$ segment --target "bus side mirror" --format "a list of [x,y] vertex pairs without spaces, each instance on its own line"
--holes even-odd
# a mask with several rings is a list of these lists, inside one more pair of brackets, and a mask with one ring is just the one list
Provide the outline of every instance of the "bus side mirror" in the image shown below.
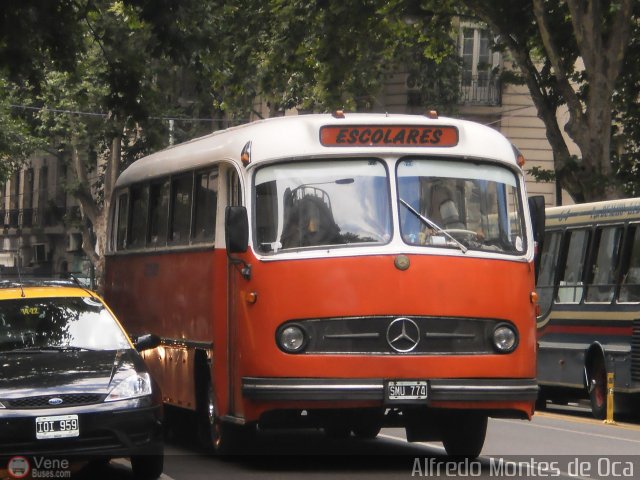
[[533,236],[535,243],[535,276],[537,281],[540,265],[540,260],[543,248],[545,228],[546,219],[545,212],[545,203],[544,196],[539,195],[537,196],[532,196],[528,198],[529,207],[531,215],[533,230]]
[[242,206],[227,206],[225,212],[225,222],[226,248],[228,254],[237,253],[243,253],[247,251],[248,247],[248,217],[246,208]]

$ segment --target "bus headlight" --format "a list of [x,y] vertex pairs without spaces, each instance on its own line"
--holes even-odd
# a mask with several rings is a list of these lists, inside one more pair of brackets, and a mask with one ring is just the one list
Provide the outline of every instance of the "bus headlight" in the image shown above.
[[294,324],[290,324],[280,329],[277,339],[279,347],[284,351],[288,353],[299,353],[303,350],[307,343],[307,336],[305,330],[300,325]]
[[504,323],[496,326],[493,333],[493,341],[495,349],[500,353],[508,353],[513,351],[516,347],[518,343],[518,336],[513,326]]

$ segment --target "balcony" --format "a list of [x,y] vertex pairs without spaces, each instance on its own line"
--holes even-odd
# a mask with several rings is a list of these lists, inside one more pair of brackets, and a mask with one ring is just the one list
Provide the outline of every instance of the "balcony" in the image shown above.
[[485,75],[463,76],[460,86],[460,93],[459,104],[466,105],[493,106],[497,106],[501,104],[501,86],[499,77],[496,75]]

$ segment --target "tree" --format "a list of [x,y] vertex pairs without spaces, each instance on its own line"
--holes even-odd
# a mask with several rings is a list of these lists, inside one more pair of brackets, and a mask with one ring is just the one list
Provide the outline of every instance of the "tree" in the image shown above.
[[[271,115],[278,115],[293,107],[306,111],[329,111],[339,108],[350,110],[374,110],[379,107],[375,98],[386,75],[403,66],[424,81],[425,91],[430,85],[429,79],[440,78],[454,79],[449,83],[457,85],[457,62],[455,58],[455,43],[450,34],[453,10],[446,3],[433,0],[418,2],[371,0],[318,1],[288,0],[252,1],[227,0],[215,3],[213,20],[218,42],[211,42],[211,72],[212,86],[219,100],[218,105],[226,111],[247,118],[257,97],[268,103]],[[440,104],[450,106],[454,100],[444,82],[439,96]]]
[[[624,195],[620,178],[616,176],[611,159],[611,147],[613,99],[617,80],[622,72],[633,23],[637,21],[638,5],[632,0],[594,0],[587,2],[576,0],[498,0],[490,2],[479,0],[462,0],[465,5],[498,35],[497,44],[509,50],[530,92],[539,116],[545,125],[547,137],[554,152],[555,177],[577,202],[617,198]],[[563,129],[581,150],[581,157],[571,156],[566,142],[562,135]],[[570,120],[565,125],[560,124],[557,115],[561,106],[566,106]]]
[[[321,111],[338,108],[375,110],[375,97],[386,74],[402,63],[422,81],[425,91],[429,88],[428,78],[443,78],[438,69],[455,79],[438,85],[440,103],[445,106],[453,101],[451,84],[457,86],[455,44],[449,32],[452,10],[436,0],[408,3],[401,0],[332,1],[272,0],[63,0],[45,10],[51,17],[45,22],[34,0],[10,0],[0,8],[2,19],[16,20],[10,36],[0,33],[0,61],[16,61],[5,72],[19,87],[28,82],[34,87],[24,93],[23,104],[41,109],[34,119],[38,135],[48,139],[49,149],[63,158],[69,158],[76,179],[67,188],[79,201],[82,213],[83,249],[101,274],[106,235],[106,218],[113,188],[120,170],[139,157],[167,145],[167,124],[158,117],[212,117],[221,110],[235,123],[248,120],[257,97],[269,103],[271,115],[281,115],[286,108]],[[173,131],[176,141],[194,136],[201,131],[195,123],[184,123]],[[52,24],[58,21],[68,28],[56,38]],[[16,39],[33,33],[33,37],[23,46]],[[193,87],[184,96],[181,90],[185,83]],[[46,23],[45,28],[38,30],[38,23]],[[34,57],[33,68],[27,61]]]

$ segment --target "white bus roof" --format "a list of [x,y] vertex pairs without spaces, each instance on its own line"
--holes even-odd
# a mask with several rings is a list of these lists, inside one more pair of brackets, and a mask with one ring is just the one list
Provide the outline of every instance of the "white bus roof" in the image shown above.
[[[266,119],[223,130],[170,147],[136,161],[121,174],[116,184],[117,188],[134,183],[207,166],[218,160],[229,160],[239,164],[242,150],[247,143],[251,141],[251,163],[248,168],[252,168],[261,163],[286,158],[300,158],[338,156],[377,156],[400,151],[404,154],[423,155],[441,155],[489,159],[517,167],[515,157],[511,144],[504,136],[494,129],[474,122],[442,117],[435,119],[419,115],[381,114],[346,114],[341,118],[328,114],[298,115]],[[458,130],[458,143],[454,146],[345,146],[324,146],[320,140],[320,128],[326,126],[356,126],[420,126],[435,127],[452,126]]]
[[554,207],[550,207],[546,209],[546,224],[548,228],[559,227],[566,225],[587,225],[614,222],[620,222],[628,220],[640,220],[640,198],[631,198],[629,199],[623,199]]

